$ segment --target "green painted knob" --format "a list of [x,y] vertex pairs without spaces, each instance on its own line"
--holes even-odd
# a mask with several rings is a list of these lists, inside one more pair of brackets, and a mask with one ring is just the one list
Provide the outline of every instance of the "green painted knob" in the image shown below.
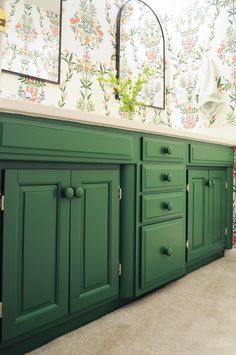
[[165,254],[168,256],[172,256],[173,254],[173,250],[169,247],[170,248],[165,248],[164,253]]
[[209,187],[212,187],[213,185],[212,179],[211,181],[210,179],[208,183]]
[[169,155],[172,154],[172,147],[170,146],[169,145],[166,149],[166,153]]
[[70,199],[74,197],[74,189],[70,187],[66,188],[66,189],[64,193],[66,198]]
[[169,211],[171,211],[173,207],[172,203],[171,202],[167,202],[169,203],[166,203],[166,209]]
[[216,183],[215,180],[212,180],[212,186],[214,187]]
[[173,181],[172,180],[172,173],[171,175],[170,173],[166,175],[166,180],[169,182]]
[[84,194],[84,189],[81,187],[77,187],[75,190],[75,195],[77,198],[81,198]]

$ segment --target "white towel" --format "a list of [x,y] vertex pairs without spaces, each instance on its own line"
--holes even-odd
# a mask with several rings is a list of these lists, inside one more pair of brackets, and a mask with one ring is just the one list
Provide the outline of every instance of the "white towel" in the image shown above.
[[212,58],[206,57],[203,61],[200,68],[199,75],[196,86],[195,91],[195,98],[198,105],[199,110],[206,118],[210,120],[217,112],[224,101],[219,91],[217,84],[219,77],[218,70],[216,65]]

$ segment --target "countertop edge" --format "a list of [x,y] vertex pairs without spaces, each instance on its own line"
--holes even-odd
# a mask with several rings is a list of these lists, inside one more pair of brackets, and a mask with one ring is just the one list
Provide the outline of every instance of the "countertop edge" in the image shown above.
[[1,112],[16,114],[28,115],[32,116],[64,121],[70,121],[85,124],[119,129],[123,130],[140,132],[144,133],[155,134],[177,138],[181,138],[205,142],[232,146],[236,145],[236,140],[228,139],[217,136],[210,136],[206,134],[187,130],[183,130],[162,126],[158,126],[151,124],[144,124],[139,122],[107,117],[105,116],[94,113],[81,112],[72,110],[53,107],[51,106],[25,102],[23,101],[0,98],[0,106]]

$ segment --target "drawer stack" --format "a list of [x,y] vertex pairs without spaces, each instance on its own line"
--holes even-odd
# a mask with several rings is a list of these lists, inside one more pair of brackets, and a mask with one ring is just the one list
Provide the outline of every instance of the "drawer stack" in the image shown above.
[[139,245],[140,249],[139,255],[140,259],[140,273],[139,281],[140,293],[150,290],[177,277],[183,273],[185,268],[185,203],[186,197],[185,193],[186,179],[186,175],[185,158],[186,154],[185,143],[171,139],[155,138],[143,138],[142,153],[141,176],[141,186],[140,241]]

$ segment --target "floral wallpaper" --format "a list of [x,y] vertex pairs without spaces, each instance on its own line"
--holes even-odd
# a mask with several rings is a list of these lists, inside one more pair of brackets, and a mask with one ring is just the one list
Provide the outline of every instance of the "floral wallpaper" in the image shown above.
[[[157,2],[153,0],[145,0],[157,14],[164,30],[166,47],[166,110],[160,110],[148,107],[142,116],[133,118],[144,123],[162,124],[179,128],[191,128],[212,125],[236,125],[236,0],[171,0],[163,2]],[[81,111],[95,112],[110,117],[127,118],[119,113],[119,102],[115,99],[113,91],[97,80],[99,73],[106,73],[108,69],[115,69],[116,20],[119,9],[127,0],[63,0],[63,7],[61,67],[61,81],[59,86],[38,80],[31,80],[26,78],[3,73],[1,80],[1,96],[21,100]],[[219,83],[219,87],[225,101],[219,113],[209,122],[199,114],[194,98],[194,90],[198,76],[200,66],[205,55],[213,57],[218,66],[221,77]],[[9,0],[11,8],[10,14],[10,23],[19,23],[21,18],[16,10],[18,5],[24,2],[19,0]],[[31,36],[35,35],[33,30],[34,22],[32,24]]]
[[145,85],[139,96],[139,100],[147,105],[162,108],[164,108],[164,41],[160,26],[156,17],[149,7],[142,2],[135,0],[130,0],[122,9],[121,16],[119,24],[120,28],[120,47],[119,76],[122,78],[126,78],[127,76],[134,77],[146,67],[155,71],[155,76],[150,78],[149,83]]
[[[7,30],[5,36],[2,63],[2,68],[6,70],[33,76],[52,81],[58,82],[59,49],[60,27],[60,17],[57,13],[43,9],[35,4],[28,1],[13,0],[15,1],[6,1],[6,10],[9,15]],[[58,13],[61,6],[58,1]],[[19,95],[21,99],[23,95]]]

